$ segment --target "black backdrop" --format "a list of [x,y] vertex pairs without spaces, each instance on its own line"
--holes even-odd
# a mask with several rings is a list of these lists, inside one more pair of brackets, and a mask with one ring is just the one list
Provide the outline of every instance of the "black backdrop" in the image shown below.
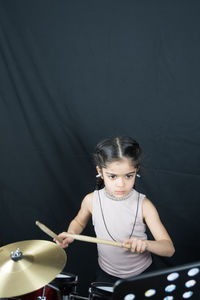
[[[163,260],[165,266],[176,265],[199,260],[200,247],[199,236],[200,132],[199,107],[200,89],[199,85],[200,55],[200,1],[126,1],[107,1],[71,0],[53,1],[0,0],[0,213],[0,238],[2,245],[23,240],[40,239],[52,240],[35,226],[35,221],[39,220],[58,233],[66,229],[69,222],[75,216],[84,195],[94,189],[96,174],[92,159],[92,153],[97,142],[105,137],[120,135],[131,135],[139,141],[143,149],[143,166],[141,170],[141,178],[137,179],[136,188],[147,195],[157,207],[161,217],[175,244],[176,252],[174,258]],[[96,245],[75,241],[67,251],[68,258],[65,271],[79,275],[79,289],[81,294],[87,294],[88,286],[94,277],[96,262]],[[94,235],[91,222],[83,234]]]

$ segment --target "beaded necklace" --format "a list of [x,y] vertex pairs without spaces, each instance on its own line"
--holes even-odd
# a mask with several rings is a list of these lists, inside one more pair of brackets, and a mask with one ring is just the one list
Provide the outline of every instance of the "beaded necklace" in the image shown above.
[[132,190],[126,195],[125,196],[120,198],[119,196],[119,198],[112,195],[113,194],[107,193],[109,192],[105,189],[107,188],[104,188],[104,193],[106,196],[107,197],[110,199],[117,201],[120,201],[128,199],[129,197],[130,196],[135,192]]

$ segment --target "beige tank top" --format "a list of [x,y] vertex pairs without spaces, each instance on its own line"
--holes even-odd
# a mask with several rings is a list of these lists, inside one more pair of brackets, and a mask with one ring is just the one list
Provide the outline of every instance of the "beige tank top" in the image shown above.
[[[129,195],[123,199],[119,200],[110,198],[107,194],[105,188],[94,192],[93,203],[93,208],[92,219],[97,238],[101,239],[114,240],[122,243],[126,238],[133,237],[137,237],[143,240],[147,239],[146,230],[146,226],[143,222],[142,211],[142,205],[145,195],[139,193],[133,189]],[[98,254],[98,258],[99,266],[106,272],[111,275],[121,278],[126,278],[140,274],[147,268],[149,267],[152,262],[151,254],[147,251],[140,254],[132,253],[122,248],[103,244],[97,244]]]

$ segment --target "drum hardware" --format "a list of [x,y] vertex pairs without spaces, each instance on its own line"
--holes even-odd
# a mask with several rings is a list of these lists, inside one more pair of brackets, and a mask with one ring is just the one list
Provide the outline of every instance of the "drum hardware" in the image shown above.
[[77,289],[78,280],[78,276],[70,273],[68,273],[62,272],[55,277],[48,285],[55,289],[57,289],[62,295],[64,300],[66,298],[68,299],[68,297],[70,294],[71,293],[76,293]]
[[42,296],[38,296],[37,299],[38,300],[46,300],[47,299],[45,295],[45,293],[46,287],[43,287],[43,289]]
[[57,291],[60,291],[58,288],[49,283],[48,286],[48,287],[52,288]]
[[23,255],[19,248],[18,247],[16,251],[11,251],[10,256],[11,259],[15,261],[21,260],[23,257]]
[[89,290],[89,300],[97,300],[95,299],[104,300],[108,300],[112,299],[113,293],[113,284],[104,282],[92,282],[90,287]]
[[[0,248],[0,281],[1,285],[0,294],[0,298],[6,298],[17,297],[37,290],[43,287],[54,279],[56,275],[62,271],[67,261],[67,257],[64,249],[52,242],[40,240],[32,240],[28,241],[23,241],[9,244]],[[39,299],[45,299],[44,297]]]
[[69,296],[69,300],[80,299],[88,300],[90,298],[82,296],[81,296],[75,293],[71,293]]
[[88,293],[89,291],[89,295],[88,297],[84,297],[79,295],[76,293],[71,293],[69,296],[69,300],[83,299],[92,300],[109,300],[113,299],[113,291],[114,289],[113,284],[104,282],[92,282],[89,288]]

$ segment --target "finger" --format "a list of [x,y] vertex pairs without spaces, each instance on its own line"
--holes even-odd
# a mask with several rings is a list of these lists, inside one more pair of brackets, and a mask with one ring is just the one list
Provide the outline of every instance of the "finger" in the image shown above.
[[59,234],[58,233],[58,237],[62,239],[66,238],[67,236],[67,232],[63,232]]
[[132,241],[131,246],[131,252],[136,252],[137,241],[138,240],[134,238]]
[[141,251],[144,252],[147,250],[147,245],[145,241],[144,242],[143,240],[142,247]]
[[122,247],[123,249],[127,251],[130,250],[131,246],[130,243],[126,243],[125,245],[123,242]]
[[123,241],[122,244],[123,249],[127,251],[128,250],[130,250],[131,246],[131,240],[129,239],[127,239]]
[[141,247],[141,241],[139,240],[136,241],[135,251],[138,253],[140,253]]
[[139,253],[143,253],[145,251],[146,247],[146,245],[144,241],[140,240],[139,240],[137,244],[137,252]]
[[123,244],[131,244],[129,243],[133,240],[131,239],[125,239],[123,242]]

